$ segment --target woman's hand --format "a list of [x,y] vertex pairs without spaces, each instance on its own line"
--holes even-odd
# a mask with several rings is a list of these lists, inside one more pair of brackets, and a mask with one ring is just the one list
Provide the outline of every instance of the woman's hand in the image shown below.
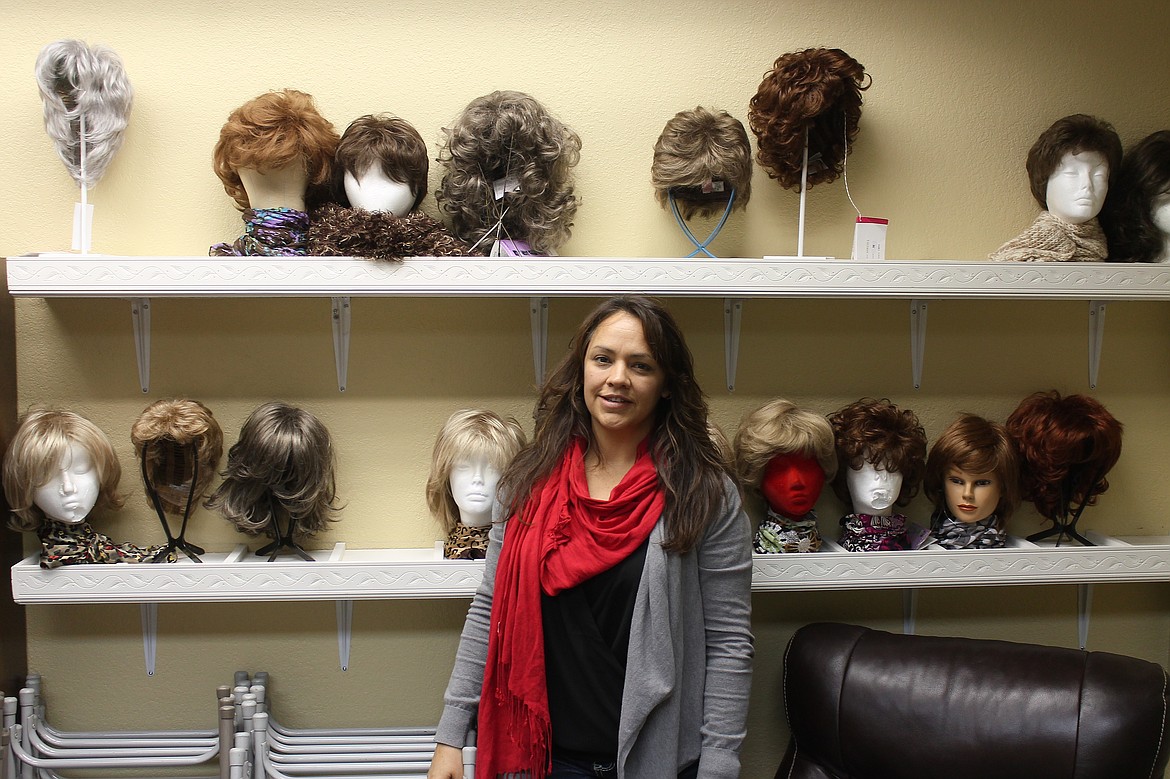
[[437,744],[426,779],[463,779],[463,760],[461,748],[444,744]]

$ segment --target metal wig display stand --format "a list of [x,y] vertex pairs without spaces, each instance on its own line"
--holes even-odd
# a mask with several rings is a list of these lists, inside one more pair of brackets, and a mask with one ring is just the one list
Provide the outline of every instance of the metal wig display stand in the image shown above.
[[679,227],[689,240],[696,248],[685,257],[690,258],[696,257],[701,253],[711,258],[717,258],[707,248],[718,235],[724,226],[732,211],[736,197],[736,189],[732,188],[724,210],[721,217],[706,239],[700,242],[691,230],[679,212],[674,192],[668,192],[668,199],[672,213]]
[[[287,549],[298,556],[303,560],[313,562],[314,558],[310,555],[294,540],[296,531],[297,519],[280,506],[274,495],[269,491],[270,513],[271,519],[269,525],[274,537],[274,541],[256,551],[257,556],[269,555],[268,562],[275,561],[282,550]],[[282,528],[280,519],[281,513],[288,517],[286,528]]]
[[146,490],[167,538],[167,543],[162,551],[155,555],[154,562],[167,560],[171,552],[182,552],[197,563],[203,562],[198,555],[205,554],[205,550],[187,541],[185,535],[198,483],[199,470],[198,445],[194,443],[183,449],[189,448],[192,467],[189,489],[178,534],[173,533],[156,488],[151,480],[147,465],[149,447],[158,446],[161,442],[149,442],[143,448],[141,459],[142,476]]

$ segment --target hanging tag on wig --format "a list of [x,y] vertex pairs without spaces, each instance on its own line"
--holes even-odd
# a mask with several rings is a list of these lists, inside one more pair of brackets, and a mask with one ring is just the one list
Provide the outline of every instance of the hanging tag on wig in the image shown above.
[[878,260],[885,260],[885,253],[886,237],[888,226],[888,219],[873,217],[858,216],[856,220],[854,240],[851,259],[859,261]]
[[504,178],[495,180],[493,185],[495,200],[500,201],[507,193],[517,193],[521,191],[519,177],[514,174],[510,174]]
[[91,203],[83,204],[78,202],[74,204],[74,211],[72,241],[72,250],[87,253],[92,249],[92,230],[94,210],[94,205]]

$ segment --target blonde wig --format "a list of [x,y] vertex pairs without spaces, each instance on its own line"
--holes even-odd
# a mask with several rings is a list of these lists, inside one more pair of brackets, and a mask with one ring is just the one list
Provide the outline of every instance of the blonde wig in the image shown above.
[[707,216],[722,213],[734,189],[736,198],[732,209],[743,209],[750,199],[752,166],[750,141],[742,123],[724,111],[714,112],[700,106],[694,109],[680,112],[668,121],[655,145],[651,176],[657,200],[665,208],[672,192],[682,218],[689,219],[694,215]]
[[218,511],[240,531],[249,535],[277,535],[273,526],[281,512],[287,515],[296,534],[311,536],[323,530],[336,514],[335,454],[329,432],[317,417],[307,411],[282,402],[269,402],[255,409],[242,426],[238,440],[229,450],[223,481],[206,503],[206,507]]
[[339,140],[336,130],[318,111],[311,96],[298,90],[286,89],[260,95],[232,112],[223,126],[213,152],[213,166],[228,195],[232,197],[241,211],[249,208],[249,200],[238,172],[241,167],[263,171],[282,168],[294,164],[302,164],[308,176],[309,193],[305,196],[307,205],[312,208],[327,192],[332,176],[333,162]]
[[[122,144],[133,102],[133,92],[120,58],[110,49],[100,46],[88,46],[81,40],[67,39],[48,44],[39,52],[35,67],[38,88],[42,99],[45,128],[69,174],[80,185],[91,187],[99,181]],[[85,148],[84,171],[82,157],[83,123]]]
[[857,134],[862,107],[862,92],[868,89],[872,80],[860,63],[840,49],[812,48],[779,56],[750,101],[749,124],[757,139],[759,164],[786,189],[800,189],[806,133],[809,157],[808,186],[834,181],[842,172],[846,156],[852,148]]
[[746,415],[737,431],[734,442],[736,469],[743,486],[758,489],[768,463],[778,455],[793,453],[815,458],[827,480],[832,480],[837,471],[837,457],[833,430],[827,418],[820,414],[800,408],[788,400],[776,398]]
[[209,409],[198,401],[186,399],[165,399],[154,402],[143,411],[132,427],[130,437],[142,466],[148,497],[153,489],[165,513],[183,515],[189,499],[193,504],[204,497],[221,459],[223,444],[223,431]]
[[[571,179],[571,169],[579,162],[581,143],[579,136],[529,95],[514,91],[497,91],[473,100],[449,128],[444,128],[445,140],[437,161],[445,168],[436,199],[442,211],[450,217],[454,233],[470,244],[478,243],[499,226],[499,237],[526,241],[536,253],[548,254],[570,238],[572,221],[578,206]],[[496,186],[509,191],[496,198]]]
[[453,413],[443,425],[434,444],[430,474],[426,486],[426,499],[432,515],[447,534],[451,533],[459,521],[460,513],[450,490],[450,476],[457,460],[484,457],[494,467],[502,472],[516,454],[526,443],[526,437],[519,423],[512,417],[504,418],[489,410],[479,409],[463,409]]
[[2,471],[4,495],[11,509],[8,525],[14,530],[35,532],[47,521],[44,513],[34,502],[36,490],[48,482],[59,469],[72,444],[77,444],[89,452],[98,475],[99,494],[94,508],[120,508],[124,502],[117,489],[121,474],[121,465],[107,436],[89,420],[73,412],[57,410],[34,410],[25,415],[7,449]]
[[429,162],[426,144],[416,129],[403,119],[389,114],[364,115],[352,121],[342,135],[336,151],[334,177],[334,197],[342,206],[350,207],[344,186],[344,174],[348,173],[357,178],[366,173],[372,166],[377,165],[388,179],[408,185],[415,197],[412,210],[417,208],[427,194]]

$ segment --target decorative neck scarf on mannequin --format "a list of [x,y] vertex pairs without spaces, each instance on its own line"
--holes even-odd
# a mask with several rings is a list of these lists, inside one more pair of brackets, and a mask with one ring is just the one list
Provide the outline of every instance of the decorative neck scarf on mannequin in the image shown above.
[[304,212],[286,208],[254,209],[248,208],[241,214],[245,224],[245,234],[231,243],[219,243],[212,246],[209,252],[210,256],[304,256],[308,246],[309,216]]
[[1006,544],[1006,534],[998,528],[998,520],[995,514],[976,522],[966,523],[954,518],[944,509],[937,509],[932,516],[931,525],[931,539],[944,548],[952,550],[973,549],[992,549],[1003,548]]
[[906,530],[906,515],[898,514],[880,516],[852,513],[844,516],[840,521],[842,528],[840,543],[847,551],[899,551],[909,549],[909,542]]
[[753,548],[756,553],[765,554],[817,552],[822,544],[822,539],[817,526],[817,517],[815,509],[810,511],[799,519],[789,519],[769,509],[766,519],[761,523],[754,537]]

